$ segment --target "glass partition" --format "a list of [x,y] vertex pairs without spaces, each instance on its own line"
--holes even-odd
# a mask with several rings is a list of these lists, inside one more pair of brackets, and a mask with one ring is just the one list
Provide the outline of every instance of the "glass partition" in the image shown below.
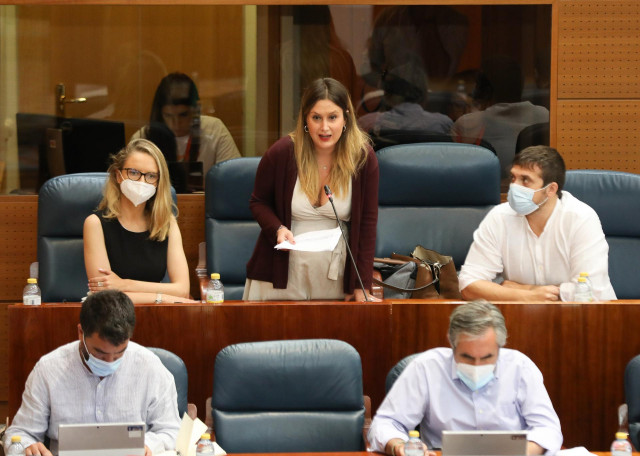
[[350,91],[361,127],[371,135],[375,149],[398,143],[430,141],[459,141],[480,144],[498,155],[504,171],[519,148],[548,141],[551,5],[443,6],[373,5],[291,6],[177,6],[0,5],[0,113],[3,123],[0,157],[0,193],[34,193],[49,177],[70,172],[106,170],[107,156],[135,136],[147,136],[161,146],[172,168],[176,187],[185,192],[202,191],[202,175],[218,161],[237,156],[260,156],[274,140],[293,129],[301,91],[310,80],[327,75],[341,81]]

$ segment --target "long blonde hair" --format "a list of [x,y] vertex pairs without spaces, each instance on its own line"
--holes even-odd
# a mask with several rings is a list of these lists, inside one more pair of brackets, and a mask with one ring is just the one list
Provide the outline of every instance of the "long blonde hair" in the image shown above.
[[368,148],[371,142],[368,136],[358,127],[354,110],[348,91],[340,82],[331,78],[320,78],[313,81],[304,92],[302,97],[295,131],[289,134],[294,143],[294,150],[301,187],[309,199],[313,201],[317,200],[320,183],[319,178],[319,171],[313,142],[309,135],[305,133],[306,118],[315,104],[321,100],[330,100],[342,109],[346,128],[337,143],[334,152],[333,164],[329,177],[333,193],[338,196],[346,195],[350,180],[356,175],[366,162]]
[[104,218],[117,218],[120,214],[120,200],[122,194],[117,179],[116,173],[121,171],[127,158],[134,152],[146,153],[155,159],[159,171],[159,177],[156,192],[145,204],[144,212],[149,222],[150,239],[158,241],[164,241],[169,233],[171,218],[174,212],[177,216],[177,208],[173,202],[171,195],[171,187],[168,168],[162,153],[155,144],[145,139],[135,139],[116,154],[111,156],[111,164],[108,169],[108,176],[103,193],[103,197],[98,206],[98,210],[103,212]]

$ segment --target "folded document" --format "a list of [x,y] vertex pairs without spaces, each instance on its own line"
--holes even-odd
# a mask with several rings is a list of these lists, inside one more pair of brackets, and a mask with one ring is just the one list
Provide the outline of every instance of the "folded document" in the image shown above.
[[295,236],[295,244],[292,244],[288,241],[284,241],[273,248],[280,250],[282,249],[314,252],[333,251],[340,240],[341,234],[340,227],[335,227],[337,228],[326,230],[312,231]]

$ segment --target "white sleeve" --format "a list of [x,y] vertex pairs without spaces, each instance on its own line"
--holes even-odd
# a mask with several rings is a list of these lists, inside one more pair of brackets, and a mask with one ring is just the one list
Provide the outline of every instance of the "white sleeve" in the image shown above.
[[600,221],[597,215],[594,211],[572,226],[570,254],[570,262],[571,278],[577,278],[581,272],[588,272],[595,298],[599,300],[612,300],[617,298],[611,285],[608,273],[608,257],[609,247],[604,235]]
[[459,277],[459,287],[461,291],[474,282],[480,280],[492,281],[504,270],[501,249],[501,237],[502,229],[500,217],[496,212],[499,206],[490,211],[474,233],[473,238],[474,239],[460,272]]
[[158,372],[150,377],[153,379],[153,386],[149,385],[154,391],[149,403],[147,413],[147,430],[145,434],[145,444],[151,449],[154,454],[160,454],[167,450],[174,450],[180,425],[180,419],[177,408],[177,393],[173,376],[162,365]]
[[378,409],[371,425],[368,435],[368,440],[371,446],[372,450],[384,453],[386,445],[391,439],[397,438],[408,440],[408,431],[413,429],[422,421],[428,401],[427,379],[419,362],[414,359],[404,370],[398,378]]
[[37,363],[29,376],[25,385],[21,405],[13,420],[12,425],[7,429],[4,439],[5,454],[8,453],[9,446],[11,445],[11,436],[16,435],[21,436],[22,443],[25,448],[37,442],[44,442],[45,436],[49,427],[50,409],[50,405],[48,389],[44,380],[44,373]]
[[521,373],[518,391],[518,400],[521,414],[526,423],[528,431],[527,439],[536,443],[546,450],[546,454],[553,455],[560,450],[563,440],[559,419],[554,409],[547,391],[544,385],[542,374],[531,360],[527,359]]

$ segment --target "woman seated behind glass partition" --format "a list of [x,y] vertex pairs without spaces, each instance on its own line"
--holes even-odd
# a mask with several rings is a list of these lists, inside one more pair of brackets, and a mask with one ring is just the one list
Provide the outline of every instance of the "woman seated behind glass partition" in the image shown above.
[[[310,231],[333,229],[337,227],[336,217],[324,189],[327,184],[333,191],[336,209],[341,220],[350,222],[349,244],[366,290],[371,289],[378,208],[378,163],[367,135],[359,129],[348,92],[340,82],[330,78],[314,80],[303,94],[295,131],[273,144],[260,160],[250,201],[250,207],[262,230],[247,268],[247,277],[243,299],[259,300],[353,299],[364,302],[365,296],[357,280],[354,267],[348,259],[345,244],[341,238],[333,251],[317,252],[275,250],[273,246],[286,240],[295,244],[295,237]],[[378,300],[370,295],[368,300]]]
[[[189,274],[180,231],[174,215],[167,164],[160,150],[147,139],[135,139],[115,155],[109,168],[102,199],[96,211],[85,220],[83,232],[85,265],[87,274],[89,291],[94,292],[110,289],[117,289],[126,293],[134,303],[165,302],[189,302]],[[166,273],[171,281],[162,283]]]
[[[177,147],[177,161],[199,161],[203,163],[204,175],[215,164],[233,158],[241,157],[237,147],[228,129],[220,119],[200,114],[198,89],[190,77],[183,73],[175,72],[164,77],[156,90],[152,106],[149,124],[162,123],[168,126],[176,137]],[[133,134],[132,139],[141,138],[147,138],[144,127]]]

